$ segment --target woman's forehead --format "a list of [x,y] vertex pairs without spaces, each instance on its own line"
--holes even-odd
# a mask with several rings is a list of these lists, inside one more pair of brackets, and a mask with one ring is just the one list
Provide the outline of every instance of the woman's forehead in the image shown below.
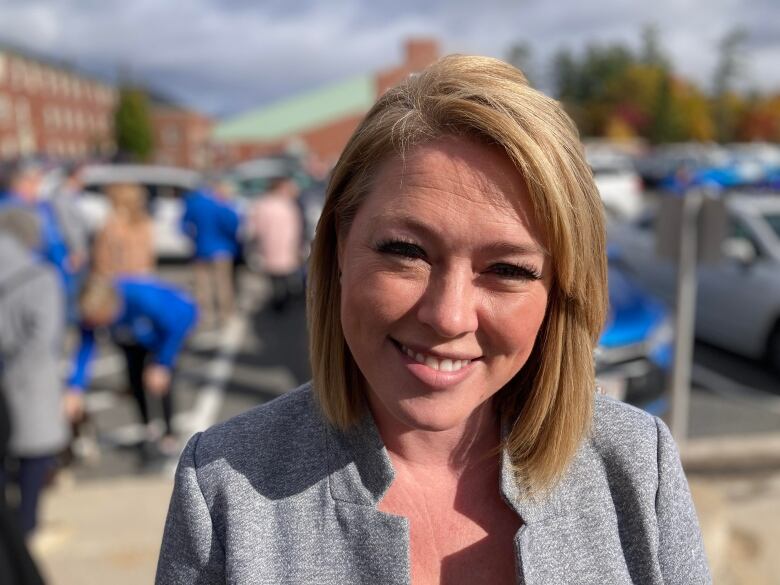
[[527,231],[531,239],[543,246],[543,231],[534,219],[532,204],[522,176],[502,149],[461,140],[450,139],[416,148],[405,156],[396,156],[383,163],[367,196],[361,205],[364,217],[375,229],[390,223],[409,226],[447,224],[441,227],[447,228],[454,223],[497,230],[495,234]]

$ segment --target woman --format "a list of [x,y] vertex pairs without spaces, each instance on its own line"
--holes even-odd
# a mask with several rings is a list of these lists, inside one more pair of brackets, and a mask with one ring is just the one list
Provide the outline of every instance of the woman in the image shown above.
[[106,223],[97,235],[94,244],[93,273],[108,277],[119,275],[136,275],[149,274],[154,271],[156,262],[152,220],[147,210],[146,192],[141,186],[133,184],[114,184],[109,187],[107,194],[112,206],[112,211]]
[[592,354],[603,324],[607,300],[605,243],[602,207],[572,123],[557,104],[529,87],[520,71],[489,58],[450,56],[383,95],[353,135],[334,170],[312,252],[309,308],[313,383],[194,437],[182,454],[162,546],[157,583],[674,583],[706,583],[709,578],[694,510],[673,442],[663,422],[623,404],[596,395]]

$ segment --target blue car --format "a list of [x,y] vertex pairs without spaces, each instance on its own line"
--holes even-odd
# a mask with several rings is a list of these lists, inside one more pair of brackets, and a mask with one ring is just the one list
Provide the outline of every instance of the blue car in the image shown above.
[[595,355],[597,379],[604,392],[657,415],[664,414],[668,406],[666,391],[673,358],[673,329],[671,313],[661,301],[645,292],[634,282],[629,271],[621,262],[619,252],[611,246],[608,250],[609,264],[609,295],[610,305],[607,323]]

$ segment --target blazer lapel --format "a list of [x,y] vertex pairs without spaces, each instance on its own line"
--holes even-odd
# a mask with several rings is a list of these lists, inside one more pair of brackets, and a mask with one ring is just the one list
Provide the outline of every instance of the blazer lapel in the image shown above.
[[359,583],[372,584],[376,583],[406,585],[410,582],[409,549],[409,528],[407,519],[379,511],[376,507],[394,479],[394,472],[389,457],[371,416],[369,414],[354,428],[344,433],[331,428],[327,431],[330,492],[335,504],[335,511],[345,551],[352,557],[346,561],[356,569]]
[[507,503],[520,515],[524,523],[515,538],[516,563],[519,583],[526,585],[568,583],[601,585],[607,583],[618,585],[632,583],[622,552],[610,491],[600,462],[589,442],[585,441],[562,479],[548,494],[535,496],[524,491],[515,479],[508,456],[505,452],[502,461],[501,490]]

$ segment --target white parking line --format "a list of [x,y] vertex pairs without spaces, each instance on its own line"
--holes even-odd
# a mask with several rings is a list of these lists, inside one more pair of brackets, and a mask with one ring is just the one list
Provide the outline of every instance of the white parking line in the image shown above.
[[768,393],[740,383],[698,364],[693,364],[692,371],[693,381],[720,396],[728,399],[752,403],[751,405],[761,409],[780,414],[780,397]]
[[205,374],[206,383],[198,389],[198,397],[193,408],[186,416],[180,429],[183,436],[190,436],[195,433],[206,429],[216,421],[224,396],[224,390],[232,372],[235,357],[240,348],[246,332],[248,320],[246,315],[241,312],[231,316],[223,330],[218,346],[219,350],[214,359],[210,362]]

